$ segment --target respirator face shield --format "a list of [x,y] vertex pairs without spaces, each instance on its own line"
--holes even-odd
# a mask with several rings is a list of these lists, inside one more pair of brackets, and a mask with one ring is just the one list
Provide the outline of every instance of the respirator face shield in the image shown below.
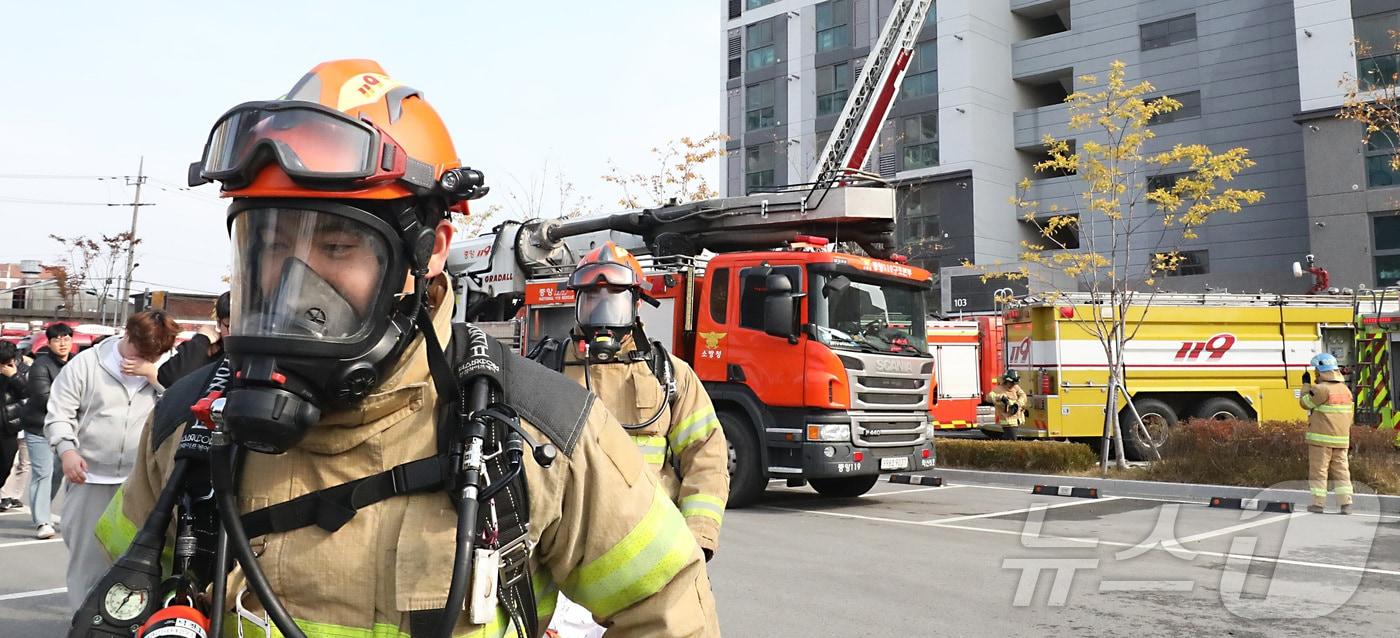
[[609,285],[593,285],[576,290],[575,312],[578,326],[588,345],[589,356],[596,361],[605,362],[613,360],[621,348],[621,342],[634,326],[636,319],[637,292],[631,288]]
[[231,206],[229,223],[234,247],[230,333],[225,348],[236,373],[223,413],[231,436],[242,445],[262,452],[281,453],[294,446],[327,407],[353,404],[368,395],[414,337],[413,312],[399,307],[408,268],[397,232],[379,216],[346,203],[318,200],[238,200]]
[[363,219],[325,211],[304,208],[268,207],[252,208],[236,213],[232,221],[235,280],[232,297],[231,332],[238,337],[275,339],[285,342],[303,342],[314,351],[319,346],[342,346],[363,340],[373,327],[370,318],[379,301],[379,292],[384,288],[391,255],[390,240]]

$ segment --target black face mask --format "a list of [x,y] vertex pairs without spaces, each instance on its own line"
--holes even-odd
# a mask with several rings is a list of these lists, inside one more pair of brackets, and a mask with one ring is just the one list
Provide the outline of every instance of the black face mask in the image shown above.
[[412,295],[398,295],[409,266],[400,234],[380,216],[358,208],[333,202],[294,200],[244,200],[229,207],[235,242],[235,278],[231,334],[226,340],[226,351],[237,374],[226,396],[223,416],[229,435],[240,445],[263,453],[282,453],[295,446],[326,410],[353,405],[370,395],[412,342],[426,281],[418,278]]

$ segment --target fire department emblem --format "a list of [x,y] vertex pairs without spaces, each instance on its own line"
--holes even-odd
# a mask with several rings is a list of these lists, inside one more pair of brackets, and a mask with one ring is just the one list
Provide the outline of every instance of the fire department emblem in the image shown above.
[[700,332],[699,335],[705,342],[705,347],[708,349],[713,349],[718,348],[720,342],[728,333],[710,332]]

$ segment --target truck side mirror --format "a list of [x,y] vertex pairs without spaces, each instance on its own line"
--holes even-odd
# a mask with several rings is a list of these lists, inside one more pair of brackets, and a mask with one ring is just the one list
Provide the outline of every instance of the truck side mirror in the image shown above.
[[769,335],[794,340],[796,336],[796,309],[799,297],[793,294],[791,282],[786,276],[774,273],[767,276],[764,282],[764,332]]

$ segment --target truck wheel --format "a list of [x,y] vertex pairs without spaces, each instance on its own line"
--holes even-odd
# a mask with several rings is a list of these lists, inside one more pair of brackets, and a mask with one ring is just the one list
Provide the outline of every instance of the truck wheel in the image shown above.
[[1195,412],[1195,418],[1210,420],[1249,420],[1248,411],[1237,402],[1229,398],[1221,397],[1213,397],[1202,402]]
[[761,456],[755,435],[747,417],[728,411],[720,411],[717,415],[724,433],[728,447],[728,466],[730,477],[730,491],[727,503],[727,508],[734,509],[745,507],[753,503],[766,489],[766,476],[761,466]]
[[876,474],[872,475],[846,478],[811,479],[810,483],[814,490],[824,496],[838,498],[848,498],[857,497],[870,491],[878,481],[880,476]]
[[1123,434],[1124,450],[1128,460],[1135,461],[1155,460],[1156,456],[1152,453],[1152,448],[1155,444],[1159,451],[1169,435],[1170,430],[1178,424],[1178,418],[1170,406],[1154,398],[1134,399],[1133,404],[1141,417],[1151,439],[1147,441],[1137,430],[1137,425],[1131,410],[1125,409],[1120,412],[1120,424]]

